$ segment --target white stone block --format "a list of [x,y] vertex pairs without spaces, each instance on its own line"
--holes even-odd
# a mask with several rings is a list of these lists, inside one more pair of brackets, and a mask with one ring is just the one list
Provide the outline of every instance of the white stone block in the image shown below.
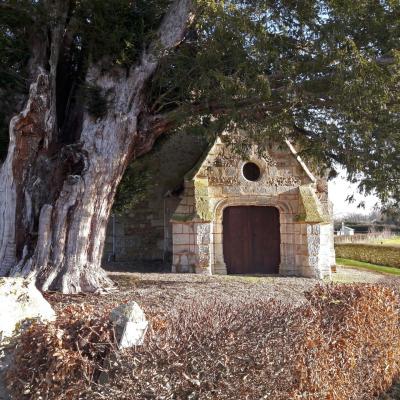
[[197,274],[204,275],[208,276],[213,274],[212,273],[211,270],[209,266],[205,268],[197,266],[196,265],[195,272]]
[[148,328],[148,322],[143,311],[136,302],[133,301],[129,303],[120,305],[111,312],[110,319],[115,327],[118,343],[118,347],[122,349],[139,345],[142,345]]
[[214,186],[210,187],[210,195],[214,197],[221,197],[223,193],[222,187],[220,186]]
[[180,265],[184,266],[188,266],[189,264],[188,256],[185,254],[181,256],[180,259]]
[[295,243],[295,239],[293,234],[289,233],[288,234],[287,232],[286,237],[287,244],[292,245]]
[[173,223],[172,226],[173,230],[173,234],[181,234],[183,232],[182,227],[184,225],[180,224]]
[[185,244],[186,245],[179,245],[174,243],[173,248],[173,253],[175,254],[184,253],[182,252],[187,252],[189,250],[190,246]]
[[304,266],[308,264],[307,261],[307,257],[302,255],[296,255],[295,257],[296,267],[300,267]]
[[284,275],[291,276],[296,274],[296,269],[291,265],[285,263],[281,263],[280,267],[279,268],[279,274]]
[[207,245],[210,243],[210,235],[204,235],[202,238],[202,244]]
[[287,224],[283,225],[285,226],[286,233],[290,234],[294,234],[296,233],[294,228],[294,224]]
[[223,255],[223,246],[221,245],[217,245],[213,246],[210,247],[213,247],[213,252],[216,258],[217,257],[222,257]]
[[190,239],[189,234],[174,234],[173,238],[174,244],[179,245],[187,245],[190,243]]
[[223,225],[219,223],[215,223],[217,224],[214,224],[213,229],[213,233],[217,234],[219,234],[217,233],[222,234],[223,230]]
[[290,203],[291,209],[293,213],[297,213],[298,211],[298,204],[299,206],[298,200],[291,200]]
[[21,278],[3,278],[0,278],[0,341],[7,337],[11,337],[19,324],[28,319],[36,319],[43,322],[55,320],[56,316],[54,311],[48,302],[44,298],[32,280]]
[[214,264],[214,273],[220,275],[226,275],[227,273],[227,269],[225,263],[223,261],[219,261]]
[[213,242],[216,244],[220,244],[224,243],[222,241],[222,234],[214,234],[213,237]]
[[193,229],[193,225],[189,224],[183,224],[182,227],[182,233],[185,234],[193,234],[194,230]]

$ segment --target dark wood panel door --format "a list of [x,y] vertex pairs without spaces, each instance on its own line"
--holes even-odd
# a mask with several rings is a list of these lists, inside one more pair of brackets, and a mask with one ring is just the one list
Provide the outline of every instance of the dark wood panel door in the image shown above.
[[280,234],[279,211],[273,207],[241,206],[229,207],[224,210],[223,221],[223,244],[224,258],[229,274],[274,274],[279,272],[280,256]]

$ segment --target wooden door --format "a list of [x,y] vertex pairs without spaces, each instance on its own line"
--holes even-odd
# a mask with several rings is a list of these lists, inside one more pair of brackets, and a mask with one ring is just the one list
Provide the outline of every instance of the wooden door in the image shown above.
[[224,259],[227,266],[228,273],[233,274],[275,274],[279,272],[280,256],[280,234],[279,211],[273,207],[241,206],[229,207],[224,210],[223,221],[223,243]]

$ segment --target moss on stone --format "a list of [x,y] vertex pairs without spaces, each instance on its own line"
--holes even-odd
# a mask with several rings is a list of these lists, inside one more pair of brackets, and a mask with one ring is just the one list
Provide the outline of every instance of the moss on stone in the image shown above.
[[305,222],[307,218],[306,214],[305,213],[301,213],[299,214],[294,218],[295,220],[295,222]]
[[172,222],[188,222],[193,220],[196,219],[196,214],[194,213],[190,213],[192,214],[185,214],[187,215],[181,214],[174,214],[171,219]]
[[194,183],[195,189],[195,194],[196,212],[199,218],[204,221],[212,221],[212,213],[209,206],[208,182],[208,179],[195,179]]
[[329,216],[324,214],[320,205],[317,197],[312,187],[308,185],[304,185],[299,187],[300,198],[302,202],[304,209],[304,213],[299,214],[298,218],[298,222],[313,223],[329,223]]
[[179,206],[176,213],[172,216],[171,220],[185,222],[195,220],[208,221],[212,221],[212,212],[210,211],[209,204],[208,183],[208,179],[202,179],[198,178],[193,180],[186,183],[186,190],[193,185],[194,187],[194,205],[195,209],[194,213],[188,214],[179,214]]

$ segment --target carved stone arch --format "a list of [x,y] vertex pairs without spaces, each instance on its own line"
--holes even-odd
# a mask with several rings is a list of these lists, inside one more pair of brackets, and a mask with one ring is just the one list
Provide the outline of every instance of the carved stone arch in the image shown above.
[[[278,198],[269,198],[258,196],[240,196],[240,197],[224,199],[216,203],[213,210],[213,219],[210,228],[210,249],[209,266],[212,274],[227,274],[227,270],[223,253],[223,217],[224,209],[228,207],[239,206],[255,206],[274,207],[278,209],[280,218],[280,228],[281,238],[285,231],[285,226],[288,222],[288,216],[293,216],[293,210],[291,204]],[[286,263],[287,257],[287,246],[284,246],[281,239],[281,260]],[[282,261],[281,262],[280,271],[285,269],[285,265],[282,269]]]
[[227,207],[234,206],[266,206],[275,207],[282,213],[289,214],[293,214],[293,209],[290,203],[286,201],[282,201],[281,199],[267,198],[258,197],[252,196],[241,196],[241,197],[226,199],[221,200],[215,204],[213,212],[214,217],[213,222],[217,222],[222,219],[223,214],[223,210]]

